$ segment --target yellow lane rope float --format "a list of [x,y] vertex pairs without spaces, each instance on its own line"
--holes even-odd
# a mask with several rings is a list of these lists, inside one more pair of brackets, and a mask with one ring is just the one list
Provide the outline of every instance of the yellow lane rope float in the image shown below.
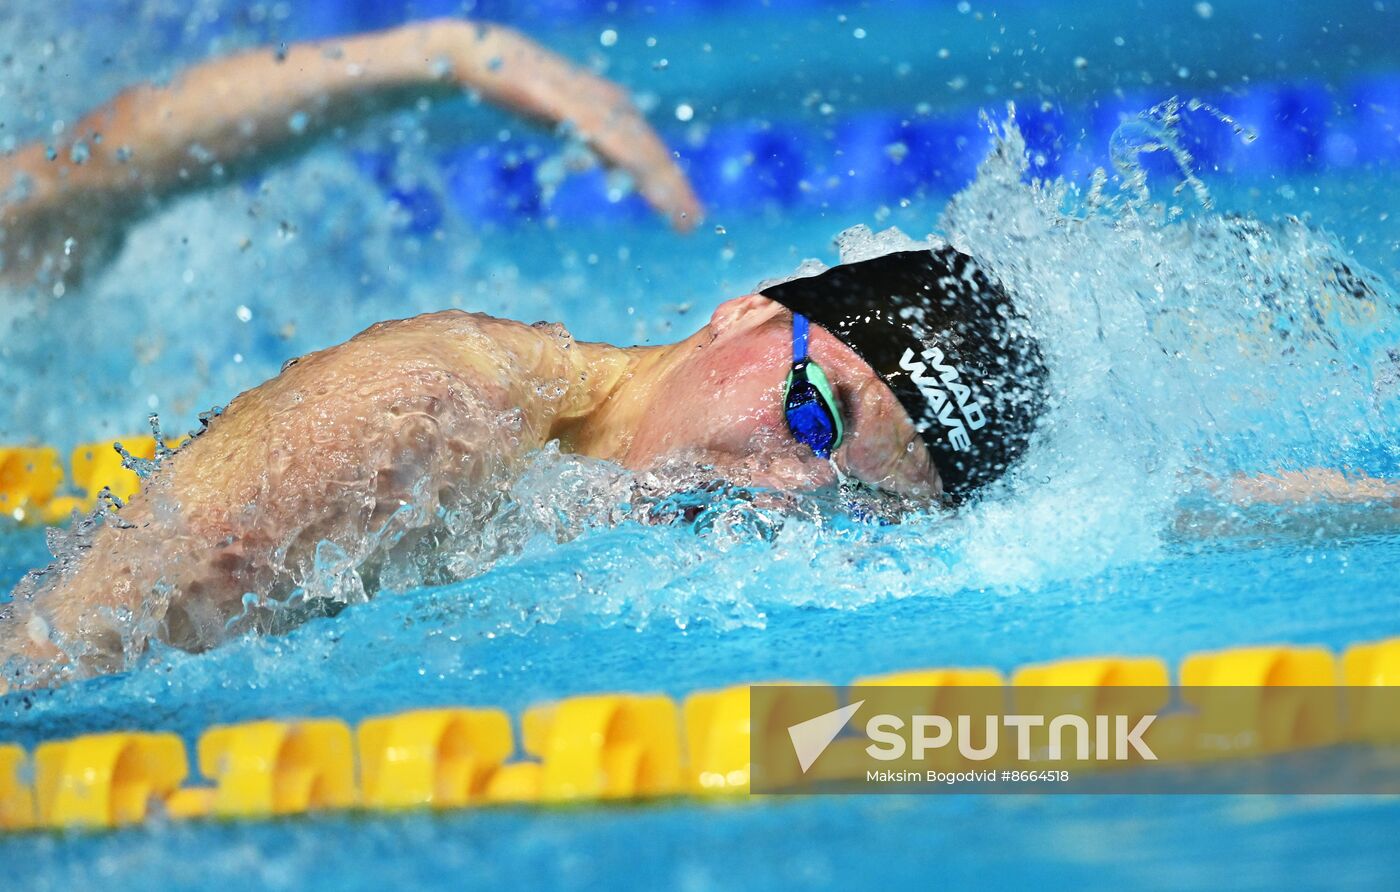
[[[104,488],[123,501],[139,490],[140,480],[135,472],[124,467],[118,444],[136,459],[154,459],[157,448],[155,437],[134,436],[112,441],[81,444],[70,452],[66,470],[56,449],[46,446],[0,446],[0,515],[25,523],[56,523],[68,519],[75,510],[84,513],[92,510]],[[173,448],[179,441],[167,441],[166,445]]]
[[[767,715],[753,715],[748,685],[692,693],[679,705],[663,695],[622,693],[584,695],[528,708],[519,718],[522,758],[517,758],[510,716],[494,708],[431,708],[366,719],[355,729],[335,718],[265,720],[209,728],[199,738],[195,754],[201,782],[189,784],[190,762],[183,739],[174,733],[120,732],[94,734],[40,744],[31,758],[20,746],[0,745],[0,830],[115,827],[140,823],[157,814],[169,820],[204,818],[262,818],[325,810],[452,809],[502,803],[559,803],[746,794],[749,790],[752,730],[784,728],[792,719],[781,698],[765,698]],[[1160,758],[1177,762],[1256,756],[1345,743],[1400,744],[1400,717],[1379,690],[1400,685],[1400,637],[1350,646],[1339,659],[1323,647],[1259,646],[1192,654],[1178,666],[1177,681],[1195,694],[1223,685],[1257,689],[1255,701],[1230,700],[1232,715],[1174,720],[1212,722],[1208,735],[1179,735],[1176,739],[1242,740],[1236,747],[1170,750]],[[1167,664],[1156,658],[1096,657],[1021,667],[1007,681],[996,669],[917,669],[855,680],[865,696],[919,697],[919,708],[954,708],[994,694],[1025,708],[1044,690],[1051,696],[1071,689],[1098,709],[1127,687],[1141,691],[1171,684]],[[800,688],[836,708],[837,689],[815,683]],[[1249,705],[1278,715],[1239,714],[1241,701]],[[822,773],[840,777],[839,757]],[[1264,692],[1287,693],[1291,687],[1298,697],[1264,697]],[[1233,724],[1263,732],[1237,735]],[[764,739],[786,740],[780,732]]]

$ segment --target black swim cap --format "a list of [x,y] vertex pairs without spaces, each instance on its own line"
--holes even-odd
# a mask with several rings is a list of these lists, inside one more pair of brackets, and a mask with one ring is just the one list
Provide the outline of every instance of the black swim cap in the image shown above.
[[1026,449],[1047,397],[1046,370],[1040,348],[1005,291],[985,275],[967,255],[946,247],[928,250],[905,251],[842,266],[765,289],[760,293],[819,325],[846,344],[886,382],[922,435],[948,495],[957,501],[1001,477]]

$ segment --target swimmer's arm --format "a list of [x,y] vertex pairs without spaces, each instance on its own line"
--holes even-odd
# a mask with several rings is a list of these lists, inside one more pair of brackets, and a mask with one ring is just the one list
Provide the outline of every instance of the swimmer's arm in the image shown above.
[[1400,509],[1400,481],[1353,474],[1349,476],[1338,470],[1325,468],[1308,468],[1300,471],[1280,471],[1273,474],[1238,475],[1218,485],[1231,501],[1242,506],[1259,505],[1279,505],[1313,503],[1338,505],[1351,504],[1381,504]]
[[231,173],[246,173],[306,147],[327,134],[383,110],[425,98],[474,91],[486,100],[548,124],[568,122],[608,163],[633,175],[640,193],[679,228],[692,227],[701,211],[691,188],[669,152],[620,87],[582,69],[508,28],[445,19],[362,35],[294,45],[282,51],[266,48],[205,62],[180,73],[168,84],[131,87],[75,124],[63,145],[30,144],[0,162],[0,196],[13,189],[0,218],[11,244],[27,235],[55,235],[60,245],[74,218],[100,216],[100,226],[116,228],[158,199],[207,184]]
[[[32,595],[0,608],[0,669],[10,660],[23,685],[46,684],[75,672],[81,676],[119,669],[152,631],[174,646],[200,650],[217,640],[225,623],[241,611],[244,592],[258,592],[277,600],[305,581],[323,539],[351,555],[378,531],[399,529],[401,535],[435,521],[436,509],[450,501],[480,506],[496,495],[497,473],[561,434],[560,427],[582,410],[582,393],[542,399],[540,383],[577,380],[586,371],[575,351],[563,351],[529,326],[450,311],[375,326],[344,344],[299,359],[276,377],[236,398],[208,429],[167,461],[110,523],[101,527],[68,567],[55,570]],[[148,616],[146,632],[132,633],[130,617]],[[408,504],[420,505],[423,514],[401,511]]]

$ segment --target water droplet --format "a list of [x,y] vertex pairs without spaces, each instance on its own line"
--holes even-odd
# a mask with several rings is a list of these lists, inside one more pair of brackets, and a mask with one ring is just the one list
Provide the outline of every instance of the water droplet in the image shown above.
[[613,29],[609,28],[601,32],[599,40],[602,46],[609,47],[616,45],[618,38],[617,32]]
[[250,308],[245,305],[239,305],[236,310],[236,317],[242,322],[246,323],[250,321],[252,317],[252,312]]
[[290,116],[288,120],[288,127],[291,132],[296,135],[301,135],[306,131],[309,121],[309,117],[305,112],[297,111]]
[[692,106],[687,103],[680,103],[675,110],[675,115],[678,120],[684,122],[690,121],[694,116],[694,110]]

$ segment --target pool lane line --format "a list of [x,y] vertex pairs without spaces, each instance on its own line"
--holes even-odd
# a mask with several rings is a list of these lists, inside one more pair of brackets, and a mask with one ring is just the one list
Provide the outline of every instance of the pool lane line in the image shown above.
[[[508,713],[497,708],[422,708],[363,720],[355,730],[337,717],[265,720],[211,727],[200,736],[195,753],[202,783],[190,784],[189,756],[181,736],[167,732],[110,732],[40,743],[32,757],[17,745],[0,745],[0,831],[122,827],[154,820],[261,819],[318,811],[352,809],[366,812],[743,796],[750,792],[751,728],[784,725],[791,704],[765,697],[765,715],[753,715],[749,684],[692,693],[680,703],[660,694],[606,693],[577,696],[529,707],[519,717],[521,759]],[[1264,645],[1190,654],[1178,665],[1178,685],[1196,691],[1227,686],[1256,690],[1256,707],[1279,715],[1230,717],[1209,729],[1215,743],[1205,750],[1187,733],[1184,747],[1158,756],[1176,763],[1264,756],[1347,743],[1400,744],[1400,716],[1378,692],[1400,686],[1400,637],[1348,646],[1340,658],[1323,647]],[[997,690],[1024,709],[1071,688],[1089,704],[1114,702],[1125,690],[1170,692],[1167,662],[1155,657],[1104,656],[1029,665],[1013,671],[1009,686],[1000,671],[988,668],[922,669],[858,678],[852,684],[865,699],[906,698],[916,690],[932,708],[940,699]],[[838,703],[837,689],[815,682],[786,689]],[[1271,738],[1230,732],[1237,717],[1240,729],[1271,728]],[[815,781],[844,778],[837,767],[812,772]]]

